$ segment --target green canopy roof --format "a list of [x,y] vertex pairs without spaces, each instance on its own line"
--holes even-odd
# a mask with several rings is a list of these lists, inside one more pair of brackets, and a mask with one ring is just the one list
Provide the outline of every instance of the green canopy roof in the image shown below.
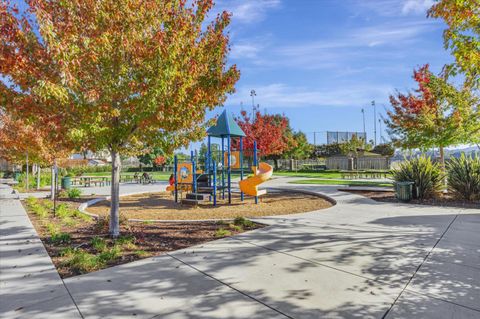
[[219,137],[228,137],[226,136],[235,137],[245,137],[246,135],[236,122],[233,117],[231,113],[227,113],[225,109],[217,119],[216,124],[208,129],[207,132],[208,136]]

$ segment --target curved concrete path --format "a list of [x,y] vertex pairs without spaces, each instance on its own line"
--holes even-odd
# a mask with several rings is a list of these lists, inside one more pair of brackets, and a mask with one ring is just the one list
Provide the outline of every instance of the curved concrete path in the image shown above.
[[121,317],[146,318],[480,318],[480,209],[460,209],[381,203],[356,195],[337,191],[335,186],[287,185],[288,177],[269,181],[267,187],[296,188],[328,194],[339,203],[330,209],[302,214],[272,217],[261,219],[268,227],[206,244],[68,279],[64,282],[82,316],[86,318],[114,318]]

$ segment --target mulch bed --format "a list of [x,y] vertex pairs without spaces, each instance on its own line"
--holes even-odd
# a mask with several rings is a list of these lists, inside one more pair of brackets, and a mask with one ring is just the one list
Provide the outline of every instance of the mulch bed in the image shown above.
[[[227,223],[221,222],[203,222],[189,223],[185,222],[173,223],[129,222],[122,221],[121,228],[121,236],[134,237],[134,247],[122,249],[121,255],[108,263],[104,268],[126,263],[203,243],[217,239],[216,232],[220,229],[227,229],[231,234],[221,237],[225,237],[265,226],[254,222],[251,227],[245,227],[241,230],[233,228]],[[95,250],[91,243],[93,237],[103,237],[108,245],[113,246],[114,242],[108,235],[108,224],[105,220],[97,221],[91,220],[75,219],[76,224],[72,226],[67,225],[59,218],[52,215],[42,218],[30,211],[28,205],[24,204],[30,219],[40,237],[59,273],[62,278],[66,278],[84,273],[86,271],[76,271],[64,265],[65,258],[60,253],[67,248],[81,249],[87,252],[95,254]],[[72,240],[67,244],[53,244],[46,226],[49,222],[61,227],[61,232],[70,234]],[[79,200],[75,202],[62,200],[72,208],[78,207]],[[142,252],[140,256],[138,252]]]
[[[227,197],[224,201],[219,196],[218,201],[218,205],[214,207],[212,203],[208,201],[197,206],[183,205],[179,203],[175,203],[173,196],[167,192],[159,192],[128,196],[120,198],[120,209],[124,217],[130,219],[155,220],[190,220],[194,219],[198,220],[213,219],[232,219],[238,216],[251,217],[256,217],[291,214],[314,211],[332,207],[331,203],[323,198],[315,195],[292,191],[270,191],[266,195],[259,197],[259,203],[255,204],[253,197],[245,196],[245,200],[241,202],[239,193],[232,193],[232,203],[228,204]],[[102,201],[88,208],[87,211],[100,216],[108,216],[110,209],[110,201]]]
[[[415,198],[406,204],[412,204],[434,206],[450,207],[465,208],[473,208],[480,209],[480,201],[467,201],[458,199],[451,196],[447,194],[438,194],[436,198],[420,200]],[[388,202],[405,203],[400,201],[395,197],[395,193],[392,191],[375,191],[353,190],[347,190],[348,192],[361,195],[372,199],[379,202]]]

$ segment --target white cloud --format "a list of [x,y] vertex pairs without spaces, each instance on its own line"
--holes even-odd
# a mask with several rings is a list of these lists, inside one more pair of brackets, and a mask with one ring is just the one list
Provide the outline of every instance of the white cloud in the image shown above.
[[225,10],[232,13],[232,22],[244,23],[248,24],[261,21],[265,18],[268,13],[268,11],[277,8],[281,6],[281,0],[221,0],[223,1],[218,1],[215,7],[215,11],[221,11]]
[[360,0],[362,1],[355,0],[351,0],[351,6],[357,15],[359,10],[363,12],[363,13],[372,12],[380,16],[387,17],[391,17],[403,15],[416,14],[423,14],[434,4],[434,0]]
[[249,43],[241,43],[239,44],[233,44],[231,50],[232,50],[230,55],[231,57],[236,59],[243,58],[247,58],[251,59],[257,57],[257,53],[261,50],[260,49],[259,47]]
[[434,0],[407,0],[403,5],[401,10],[402,14],[407,14],[411,13],[420,14],[424,13],[434,4]]
[[[393,92],[393,88],[389,86],[376,84],[366,85],[356,84],[351,86],[342,84],[334,85],[331,87],[325,87],[321,89],[312,89],[301,87],[290,86],[282,83],[273,83],[273,84],[262,86],[254,86],[257,96],[255,101],[259,103],[262,108],[273,109],[279,107],[307,107],[316,106],[320,107],[337,106],[347,106],[364,105],[370,102],[373,97],[384,97]],[[239,87],[236,94],[228,98],[226,105],[238,106],[242,102],[249,106],[251,87]]]
[[296,43],[291,43],[280,45],[272,42],[270,46],[264,42],[259,42],[251,47],[240,47],[240,52],[236,56],[243,52],[243,57],[250,58],[249,62],[256,66],[269,67],[292,67],[313,70],[336,68],[350,66],[356,62],[365,63],[372,60],[377,64],[380,60],[395,58],[402,58],[406,51],[404,49],[419,39],[421,35],[432,30],[437,27],[433,22],[427,21],[417,22],[387,23],[349,30],[343,34],[319,40],[318,39]]

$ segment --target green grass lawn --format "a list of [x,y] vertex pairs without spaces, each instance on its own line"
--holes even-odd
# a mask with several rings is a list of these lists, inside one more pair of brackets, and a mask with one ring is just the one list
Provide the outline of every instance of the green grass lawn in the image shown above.
[[306,184],[329,185],[334,185],[357,186],[362,186],[383,187],[391,187],[394,185],[391,183],[385,183],[365,181],[343,180],[339,180],[317,179],[305,179],[303,180],[298,180],[290,182],[288,183],[295,184]]
[[338,171],[330,171],[308,172],[301,172],[279,171],[274,171],[274,175],[280,176],[297,177],[321,178],[333,179],[337,179],[342,177],[340,172]]

